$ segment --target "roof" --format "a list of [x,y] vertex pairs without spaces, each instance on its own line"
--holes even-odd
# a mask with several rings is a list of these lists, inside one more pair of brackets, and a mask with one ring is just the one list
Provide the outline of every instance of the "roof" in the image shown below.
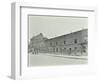
[[63,35],[51,38],[46,40],[46,41],[55,39],[65,37],[63,36],[67,36],[73,34],[84,31],[87,31],[89,29],[84,29],[77,31],[73,32]]

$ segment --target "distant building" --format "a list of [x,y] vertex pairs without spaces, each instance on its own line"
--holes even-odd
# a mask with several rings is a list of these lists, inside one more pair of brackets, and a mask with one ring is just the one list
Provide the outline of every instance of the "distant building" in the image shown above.
[[60,36],[49,39],[45,38],[41,32],[40,34],[36,36],[31,38],[29,46],[29,52],[34,53],[32,54],[45,53],[49,53],[66,55],[87,55],[88,40],[87,37],[88,39],[87,31],[89,30],[86,29],[85,29],[75,32]]
[[28,48],[30,53],[31,51],[33,54],[42,53],[45,51],[46,47],[45,40],[46,40],[48,39],[44,37],[42,33],[39,34],[39,35],[32,37],[29,44],[29,48]]

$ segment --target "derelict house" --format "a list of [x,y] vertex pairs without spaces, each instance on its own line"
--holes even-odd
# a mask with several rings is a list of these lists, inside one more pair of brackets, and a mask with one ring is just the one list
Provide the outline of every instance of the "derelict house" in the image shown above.
[[87,55],[88,39],[87,40],[88,36],[88,32],[87,34],[88,30],[87,29],[83,29],[83,30],[78,31],[67,34],[52,38],[48,39],[44,37],[42,33],[41,33],[38,35],[32,38],[29,45],[29,52],[34,53],[32,54],[45,53],[55,54],[66,55]]

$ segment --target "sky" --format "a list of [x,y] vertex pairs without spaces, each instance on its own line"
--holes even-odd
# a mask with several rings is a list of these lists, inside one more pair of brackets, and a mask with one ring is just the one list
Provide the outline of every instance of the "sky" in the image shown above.
[[51,38],[59,36],[73,32],[83,29],[87,28],[88,26],[88,18],[86,17],[77,17],[73,16],[75,17],[68,16],[64,17],[58,16],[38,16],[32,15],[34,16],[30,15],[28,21],[29,19],[29,27],[28,25],[29,31],[29,39],[33,37],[34,36],[39,35],[37,34],[43,33],[44,37]]

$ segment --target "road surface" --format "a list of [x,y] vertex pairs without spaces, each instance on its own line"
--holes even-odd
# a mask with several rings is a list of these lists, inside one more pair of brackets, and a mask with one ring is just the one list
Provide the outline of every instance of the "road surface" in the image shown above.
[[80,59],[74,58],[76,59],[72,58],[67,57],[69,58],[65,57],[67,58],[64,57],[60,57],[56,56],[58,57],[54,56],[46,55],[41,54],[37,55],[39,54],[35,55],[29,55],[29,66],[44,66],[57,65],[73,65],[77,64],[75,65],[80,64],[87,64],[87,60],[85,59],[86,60],[82,59]]

